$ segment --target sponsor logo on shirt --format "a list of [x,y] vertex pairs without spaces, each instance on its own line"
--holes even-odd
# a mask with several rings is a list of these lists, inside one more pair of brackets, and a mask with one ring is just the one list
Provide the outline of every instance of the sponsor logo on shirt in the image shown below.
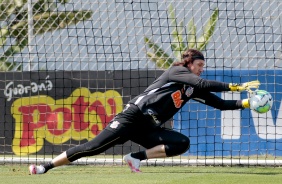
[[171,96],[173,100],[174,104],[176,108],[180,108],[183,102],[182,98],[181,100],[182,95],[180,90],[177,90],[177,91],[171,94]]

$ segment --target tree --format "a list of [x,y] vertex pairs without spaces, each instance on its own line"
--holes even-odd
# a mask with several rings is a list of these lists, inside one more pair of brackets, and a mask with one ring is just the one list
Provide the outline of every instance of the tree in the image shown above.
[[164,69],[170,67],[174,60],[181,60],[181,56],[182,52],[190,48],[193,48],[201,51],[205,49],[208,43],[214,32],[218,18],[218,8],[214,9],[212,14],[207,23],[203,29],[202,35],[198,39],[196,33],[197,33],[193,18],[189,22],[187,26],[187,30],[186,41],[184,39],[185,36],[183,35],[184,31],[183,21],[178,25],[177,21],[175,17],[175,13],[174,9],[172,5],[170,5],[168,10],[169,12],[169,18],[174,29],[171,36],[172,36],[173,40],[171,44],[171,49],[174,55],[175,59],[170,57],[164,50],[150,39],[148,37],[144,37],[145,44],[147,45],[152,52],[147,52],[147,56],[151,59],[150,60],[156,63],[157,67]]
[[[0,53],[0,71],[6,71],[15,70],[20,71],[22,68],[22,63],[11,61],[11,57],[16,54],[21,52],[28,44],[28,11],[27,0],[0,0],[0,19],[1,23],[0,36],[0,47],[2,50]],[[68,2],[68,0],[57,0],[60,2],[56,2],[56,0],[32,0],[33,28],[33,35],[39,35],[44,33],[53,31],[58,29],[62,29],[69,25],[74,25],[81,21],[89,19],[92,15],[92,11],[65,11],[61,12],[57,11],[57,7]],[[7,44],[7,40],[9,40],[11,44]]]

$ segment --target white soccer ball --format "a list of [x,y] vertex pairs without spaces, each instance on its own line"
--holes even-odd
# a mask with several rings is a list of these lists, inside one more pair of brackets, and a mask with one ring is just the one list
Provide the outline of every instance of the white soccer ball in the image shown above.
[[249,103],[250,101],[250,109],[251,109],[258,113],[265,113],[269,111],[272,107],[273,103],[273,101],[272,97],[270,93],[264,90],[258,90],[254,91],[251,97]]

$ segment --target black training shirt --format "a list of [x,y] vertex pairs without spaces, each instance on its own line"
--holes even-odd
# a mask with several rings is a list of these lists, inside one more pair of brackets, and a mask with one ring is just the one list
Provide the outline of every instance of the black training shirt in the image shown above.
[[179,109],[183,107],[186,102],[191,99],[198,101],[201,103],[214,107],[221,110],[231,110],[238,109],[242,108],[241,100],[224,100],[220,98],[211,92],[215,92],[230,91],[228,83],[221,82],[209,80],[204,79],[194,74],[185,67],[181,66],[172,66],[167,70],[157,79],[141,94],[130,101],[129,103],[132,103],[138,106],[142,113],[147,116],[149,120],[159,125],[163,124],[172,117]]

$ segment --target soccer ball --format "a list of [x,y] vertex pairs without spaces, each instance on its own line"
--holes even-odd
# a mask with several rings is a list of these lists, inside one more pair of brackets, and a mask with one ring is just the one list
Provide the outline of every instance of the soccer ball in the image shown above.
[[273,101],[272,97],[270,93],[264,90],[258,90],[254,91],[251,97],[249,103],[250,101],[250,109],[251,109],[258,113],[265,113],[269,111],[272,107],[273,103]]

